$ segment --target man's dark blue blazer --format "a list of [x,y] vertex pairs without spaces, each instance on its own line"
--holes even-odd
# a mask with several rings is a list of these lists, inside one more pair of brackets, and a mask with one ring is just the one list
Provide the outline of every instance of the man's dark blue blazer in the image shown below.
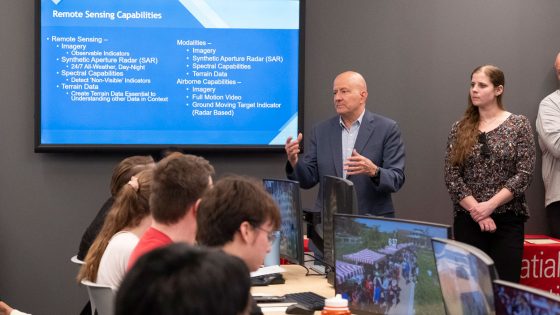
[[[359,213],[393,217],[394,211],[391,194],[399,190],[404,183],[405,153],[404,144],[401,138],[400,131],[396,122],[388,118],[373,113],[366,110],[362,120],[354,147],[359,154],[368,158],[379,167],[379,177],[374,179],[364,174],[348,176],[348,180],[353,182],[357,196]],[[286,172],[289,179],[300,181],[300,187],[307,190],[323,180],[324,175],[343,177],[342,164],[342,134],[338,115],[314,126],[311,133],[308,144],[305,148],[303,156],[299,156],[295,169],[287,162]],[[313,211],[321,212],[322,207],[322,183],[321,183]]]

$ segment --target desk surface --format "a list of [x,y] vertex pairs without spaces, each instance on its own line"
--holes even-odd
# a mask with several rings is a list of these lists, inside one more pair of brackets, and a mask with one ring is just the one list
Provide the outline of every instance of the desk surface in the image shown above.
[[[294,293],[298,292],[311,291],[323,296],[329,298],[334,296],[334,287],[329,284],[325,276],[313,275],[305,276],[307,270],[303,267],[298,265],[282,265],[281,267],[287,271],[283,273],[285,283],[280,285],[258,286],[252,287],[251,292],[255,295],[283,295],[289,293]],[[285,307],[281,308],[263,307],[263,313],[267,315],[278,314],[284,314]],[[316,312],[316,314],[320,314],[320,312]],[[315,273],[312,270],[311,273]]]

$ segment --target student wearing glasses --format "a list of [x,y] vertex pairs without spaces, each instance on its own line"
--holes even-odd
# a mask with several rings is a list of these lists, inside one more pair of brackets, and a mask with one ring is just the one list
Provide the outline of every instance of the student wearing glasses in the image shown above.
[[529,217],[529,211],[524,193],[531,181],[535,165],[535,145],[531,126],[526,116],[513,114],[505,110],[502,101],[505,80],[503,72],[497,66],[485,65],[477,68],[471,73],[471,82],[467,108],[462,118],[452,126],[448,139],[445,161],[445,182],[454,206],[454,235],[456,240],[473,245],[484,251],[494,260],[500,278],[519,283],[523,248],[524,223]]
[[[219,179],[213,187],[204,193],[199,204],[197,215],[197,233],[196,237],[199,245],[222,248],[224,252],[242,259],[250,271],[255,271],[262,266],[265,256],[271,249],[271,245],[277,235],[275,232],[279,229],[281,222],[280,212],[272,197],[265,191],[261,182],[247,177],[233,176]],[[253,303],[251,314],[262,314],[259,308]]]

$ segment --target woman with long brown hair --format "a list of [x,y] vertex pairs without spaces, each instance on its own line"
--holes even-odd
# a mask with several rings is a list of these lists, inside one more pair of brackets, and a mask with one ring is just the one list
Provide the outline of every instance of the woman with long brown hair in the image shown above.
[[500,278],[519,283],[523,248],[524,222],[529,218],[529,211],[524,192],[530,183],[535,165],[535,146],[531,125],[525,116],[513,114],[505,110],[502,100],[505,81],[503,72],[497,66],[485,65],[476,68],[471,75],[471,83],[467,108],[463,117],[454,124],[449,135],[445,160],[445,181],[454,206],[454,231],[455,239],[475,246],[486,252],[495,262]]
[[150,156],[131,156],[124,159],[115,166],[112,172],[110,187],[111,196],[107,199],[97,214],[84,233],[80,242],[77,258],[80,260],[84,260],[86,255],[102,227],[106,217],[113,204],[118,193],[125,184],[129,181],[131,177],[135,175],[144,169],[153,168],[155,164],[154,159]]
[[149,199],[151,188],[153,168],[142,171],[131,178],[129,182],[121,188],[98,236],[89,250],[84,263],[77,277],[78,281],[85,279],[99,284],[108,285],[117,290],[125,274],[129,256],[141,236],[151,223],[151,218],[149,208]]

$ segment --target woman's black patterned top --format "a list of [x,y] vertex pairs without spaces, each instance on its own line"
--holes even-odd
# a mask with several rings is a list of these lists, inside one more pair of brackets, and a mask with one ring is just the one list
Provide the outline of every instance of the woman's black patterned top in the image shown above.
[[464,198],[471,195],[479,202],[488,200],[502,189],[506,188],[514,195],[513,200],[497,208],[494,214],[511,213],[529,218],[529,210],[524,194],[531,180],[535,166],[535,159],[536,155],[534,137],[530,123],[525,116],[511,114],[502,124],[490,131],[482,134],[463,164],[459,166],[452,165],[450,159],[451,150],[456,140],[457,135],[458,121],[454,124],[448,138],[445,162],[445,182],[454,205],[454,216],[459,212],[469,212],[460,206],[459,202]]

